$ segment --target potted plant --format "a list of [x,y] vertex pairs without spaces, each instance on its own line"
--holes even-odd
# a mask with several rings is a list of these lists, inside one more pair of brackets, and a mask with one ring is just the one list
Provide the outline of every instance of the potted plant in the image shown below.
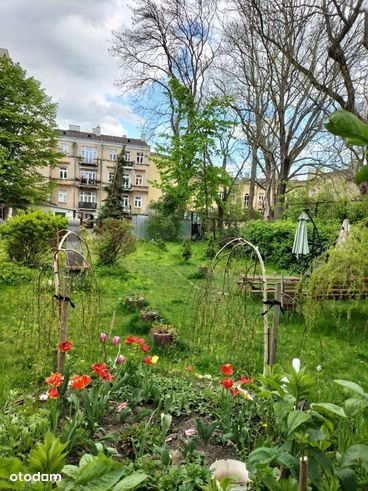
[[144,297],[143,297],[139,295],[134,295],[136,296],[127,296],[125,300],[125,304],[128,310],[133,311],[137,310],[138,309],[143,309],[145,304]]
[[151,334],[154,344],[164,346],[170,345],[173,341],[175,337],[176,333],[174,326],[170,324],[158,323],[153,323],[151,330]]
[[160,316],[158,311],[142,310],[141,309],[140,314],[141,320],[144,322],[153,322],[157,320]]

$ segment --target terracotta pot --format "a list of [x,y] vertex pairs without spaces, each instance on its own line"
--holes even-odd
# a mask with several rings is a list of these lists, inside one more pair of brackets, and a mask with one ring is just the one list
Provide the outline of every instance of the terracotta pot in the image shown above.
[[151,331],[151,333],[154,344],[163,346],[167,346],[171,344],[173,341],[174,337],[173,333],[164,332],[160,333],[160,332]]
[[142,297],[126,297],[125,303],[131,310],[142,309],[144,306],[144,298]]
[[144,322],[152,322],[158,319],[159,317],[159,316],[158,312],[149,312],[141,311],[141,320]]

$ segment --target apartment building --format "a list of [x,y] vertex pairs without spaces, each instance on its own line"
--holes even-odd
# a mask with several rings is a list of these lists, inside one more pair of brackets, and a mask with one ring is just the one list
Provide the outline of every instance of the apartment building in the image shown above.
[[124,191],[123,202],[127,215],[146,213],[150,201],[158,199],[160,191],[151,187],[149,181],[156,180],[158,174],[155,164],[149,159],[150,147],[145,141],[144,135],[139,139],[129,138],[125,135],[121,137],[102,134],[99,125],[90,132],[81,132],[79,126],[69,125],[69,130],[60,130],[59,150],[63,155],[57,167],[43,169],[42,174],[51,178],[56,184],[48,203],[48,207],[55,213],[67,216],[71,218],[92,219],[96,217],[107,195],[106,187],[113,179],[118,154],[124,149],[126,162],[123,185]]

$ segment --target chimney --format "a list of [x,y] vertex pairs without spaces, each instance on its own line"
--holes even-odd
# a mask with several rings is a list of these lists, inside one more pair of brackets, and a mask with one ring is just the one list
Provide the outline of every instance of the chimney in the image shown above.
[[140,137],[143,142],[146,142],[146,133],[141,133],[141,137]]
[[0,56],[4,56],[8,58],[10,58],[8,50],[4,48],[0,48]]
[[98,136],[101,136],[101,128],[98,124],[95,128],[92,128],[93,133]]
[[80,127],[79,125],[75,125],[69,124],[69,131],[75,131],[80,132]]

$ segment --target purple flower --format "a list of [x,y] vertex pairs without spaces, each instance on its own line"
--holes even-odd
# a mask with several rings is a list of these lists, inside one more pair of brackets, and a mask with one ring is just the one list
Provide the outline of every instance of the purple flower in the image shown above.
[[105,343],[107,338],[107,334],[103,332],[101,333],[100,334],[100,341],[101,343]]
[[120,338],[119,336],[115,336],[112,341],[113,346],[114,345],[118,345],[120,342]]
[[125,357],[123,355],[119,355],[116,360],[116,363],[120,365],[124,363],[125,361]]

